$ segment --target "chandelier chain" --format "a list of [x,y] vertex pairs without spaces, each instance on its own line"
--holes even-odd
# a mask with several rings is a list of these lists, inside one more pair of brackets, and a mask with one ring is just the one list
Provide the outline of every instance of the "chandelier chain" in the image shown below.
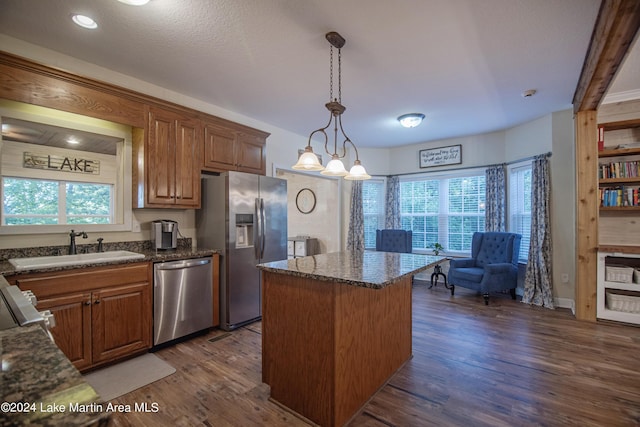
[[329,102],[333,101],[333,46],[331,46],[330,49],[330,97]]
[[341,49],[338,49],[338,101],[339,103],[343,102],[341,100]]

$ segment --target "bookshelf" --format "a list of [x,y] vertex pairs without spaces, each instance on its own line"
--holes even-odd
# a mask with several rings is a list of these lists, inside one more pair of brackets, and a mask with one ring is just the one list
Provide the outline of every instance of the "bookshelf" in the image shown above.
[[[597,301],[597,318],[633,324],[640,324],[640,285],[637,279],[638,275],[631,272],[624,274],[613,274],[610,269],[629,270],[637,270],[640,266],[640,255],[637,247],[621,248],[612,248],[600,246],[598,256]],[[613,252],[613,250],[622,250],[626,252]]]
[[[599,165],[598,171],[599,177],[600,212],[640,212],[640,119],[633,119],[599,124],[599,145],[601,149],[598,151]],[[609,144],[609,136],[613,139],[614,145]]]
[[[600,214],[598,220],[599,241],[597,271],[596,318],[640,325],[640,274],[640,248],[637,241],[640,223],[640,118],[628,120],[599,123],[599,134],[598,169],[598,183],[600,194]],[[607,197],[615,198],[615,204],[611,199],[606,203]]]

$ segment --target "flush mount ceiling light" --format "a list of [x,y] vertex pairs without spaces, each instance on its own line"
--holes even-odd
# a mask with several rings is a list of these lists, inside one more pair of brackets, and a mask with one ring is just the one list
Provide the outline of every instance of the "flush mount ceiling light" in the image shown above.
[[150,1],[148,0],[117,0],[120,2],[129,5],[137,6],[141,6],[146,4]]
[[420,113],[408,113],[410,114],[405,114],[398,117],[397,119],[403,127],[408,128],[412,128],[418,126],[422,121],[425,117],[425,115]]
[[[367,173],[359,159],[357,148],[344,131],[341,120],[342,114],[347,109],[341,103],[341,49],[347,41],[336,32],[330,32],[325,35],[331,46],[330,51],[330,93],[329,102],[324,105],[330,112],[329,123],[324,127],[313,131],[310,135],[303,154],[299,157],[298,161],[292,168],[296,170],[315,171],[321,171],[321,174],[329,176],[342,176],[347,180],[366,180],[372,178]],[[312,137],[317,133],[323,134],[325,142],[325,151],[332,157],[325,169],[319,161],[311,146]],[[338,98],[333,98],[333,51],[335,47],[338,51]],[[347,142],[354,149],[356,160],[348,173],[341,159],[345,157]],[[333,124],[333,152],[329,152],[329,138],[326,131]],[[343,139],[340,153],[338,153],[338,130],[340,130]]]
[[79,14],[74,14],[76,15],[72,15],[72,18],[73,22],[80,26],[84,28],[91,29],[96,29],[98,26],[96,22],[91,18],[87,16]]

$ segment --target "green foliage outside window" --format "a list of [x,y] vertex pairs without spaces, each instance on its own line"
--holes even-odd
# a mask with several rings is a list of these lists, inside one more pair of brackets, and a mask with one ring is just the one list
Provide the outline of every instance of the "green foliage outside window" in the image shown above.
[[112,222],[112,186],[103,184],[83,183],[3,177],[3,225],[36,225],[59,224],[108,224]]

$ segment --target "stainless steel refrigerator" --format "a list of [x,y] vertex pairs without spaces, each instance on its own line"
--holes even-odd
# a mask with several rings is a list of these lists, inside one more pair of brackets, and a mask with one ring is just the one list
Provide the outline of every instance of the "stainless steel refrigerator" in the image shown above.
[[196,212],[196,221],[198,246],[222,250],[220,272],[220,321],[222,329],[229,330],[261,318],[262,291],[261,286],[261,271],[255,266],[260,263],[287,259],[287,180],[239,172],[226,172],[218,176],[205,176],[202,180],[202,207]]

